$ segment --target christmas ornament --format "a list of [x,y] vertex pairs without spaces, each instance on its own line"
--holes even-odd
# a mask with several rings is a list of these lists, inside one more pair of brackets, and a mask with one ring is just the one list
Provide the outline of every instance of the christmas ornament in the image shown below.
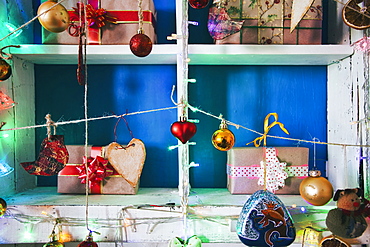
[[227,127],[226,122],[224,119],[221,121],[220,128],[220,129],[215,131],[212,136],[212,143],[215,148],[221,151],[225,151],[229,150],[234,146],[235,142],[235,138],[233,132],[231,132]]
[[210,7],[208,17],[208,21],[207,25],[208,31],[211,37],[216,40],[220,40],[226,38],[226,37],[238,32],[242,29],[243,21],[233,21],[228,14],[225,5],[227,3],[223,3],[221,0],[219,4],[213,5]]
[[0,177],[3,177],[8,175],[15,170],[14,169],[14,168],[9,166],[8,164],[0,161]]
[[94,243],[93,239],[91,232],[86,238],[86,240],[77,245],[79,246],[76,247],[98,247],[98,245],[95,241]]
[[205,8],[208,5],[209,1],[210,0],[189,0],[189,2],[188,0],[189,4],[192,8],[199,9]]
[[144,143],[141,140],[133,138],[128,144],[127,146],[123,146],[115,142],[109,144],[106,150],[106,154],[109,162],[118,173],[130,184],[134,187],[136,187],[139,181],[142,171],[146,157],[146,151]]
[[51,135],[50,137],[46,137],[41,144],[40,151],[39,155],[37,160],[33,162],[24,162],[20,164],[29,174],[36,175],[50,176],[57,175],[59,171],[63,169],[68,161],[69,155],[66,147],[64,144],[64,135]]
[[64,244],[60,242],[59,241],[57,235],[53,232],[51,237],[50,242],[47,243],[42,246],[44,247],[64,247]]
[[138,0],[138,7],[139,11],[138,12],[139,26],[138,33],[131,38],[129,43],[130,49],[133,54],[138,57],[145,57],[150,54],[150,53],[152,49],[152,42],[150,38],[146,35],[144,34],[143,25],[143,21],[142,4],[142,0]]
[[301,0],[299,1],[293,1],[292,9],[291,22],[290,28],[290,32],[294,32],[293,31],[304,16],[313,4],[314,0]]
[[135,35],[130,39],[130,44],[129,42],[131,52],[136,56],[139,57],[145,57],[150,54],[150,53],[152,49],[152,42],[150,38],[142,32],[139,32],[139,33]]
[[299,188],[300,194],[305,201],[310,204],[316,206],[321,206],[327,204],[333,196],[333,187],[329,181],[323,177],[321,177],[321,173],[318,169],[309,171],[309,176],[302,181]]
[[342,18],[345,24],[352,28],[359,30],[363,30],[366,29],[370,27],[370,1],[364,0],[349,0],[344,6],[342,10]]
[[0,81],[4,81],[8,79],[11,76],[12,72],[11,66],[3,59],[0,58]]
[[51,32],[57,33],[65,31],[68,27],[70,23],[70,18],[67,10],[63,5],[59,4],[57,4],[57,0],[48,0],[39,6],[37,14],[40,15],[38,18],[41,25],[47,30]]
[[14,106],[15,106],[16,103],[7,95],[1,91],[0,92],[0,110],[3,110],[8,109]]
[[2,217],[5,213],[7,209],[7,204],[5,200],[1,198],[0,199],[0,217]]
[[197,128],[195,124],[187,121],[185,116],[181,116],[179,121],[174,122],[171,126],[171,133],[184,144],[194,136],[197,130]]
[[184,240],[178,237],[176,237],[170,240],[168,247],[187,247],[185,246],[192,247],[201,247],[202,241],[195,235],[185,240]]
[[294,225],[289,212],[279,198],[272,193],[266,190],[259,190],[249,197],[247,201],[244,205],[239,217],[236,227],[236,231],[240,240],[244,245],[251,246],[271,247],[272,246],[288,246],[294,242],[296,234]]

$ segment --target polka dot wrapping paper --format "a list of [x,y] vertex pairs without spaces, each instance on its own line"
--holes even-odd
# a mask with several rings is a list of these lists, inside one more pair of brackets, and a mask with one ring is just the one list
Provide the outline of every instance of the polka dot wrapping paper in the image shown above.
[[227,164],[227,187],[231,194],[253,194],[254,192],[265,188],[264,181],[264,165],[260,165],[263,160],[267,166],[271,165],[266,168],[266,179],[273,182],[266,184],[267,190],[270,185],[271,190],[276,194],[284,194],[299,195],[299,186],[302,180],[308,176],[308,165],[309,149],[304,147],[276,147],[272,148],[256,147],[237,147],[228,151]]

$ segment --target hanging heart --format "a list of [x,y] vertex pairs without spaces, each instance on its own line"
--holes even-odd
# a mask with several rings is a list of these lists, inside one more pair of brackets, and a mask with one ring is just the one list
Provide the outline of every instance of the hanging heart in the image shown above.
[[144,143],[141,140],[133,138],[128,144],[127,146],[123,146],[115,142],[109,144],[106,150],[106,154],[109,162],[120,175],[130,184],[134,187],[136,187],[138,183],[144,164],[146,157],[146,152]]
[[248,246],[268,247],[287,246],[294,242],[296,234],[292,219],[289,212],[279,198],[272,193],[266,190],[260,190],[251,195],[250,197],[244,205],[236,226],[236,231],[242,243]]
[[191,122],[186,121],[186,120],[187,119],[183,118],[179,121],[174,122],[171,126],[171,133],[177,138],[184,144],[194,136],[197,130],[197,128],[195,124]]

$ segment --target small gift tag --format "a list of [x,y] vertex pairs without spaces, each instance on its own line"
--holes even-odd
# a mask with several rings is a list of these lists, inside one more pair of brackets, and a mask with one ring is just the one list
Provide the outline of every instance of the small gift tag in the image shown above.
[[144,144],[141,140],[133,138],[126,147],[114,142],[107,147],[106,152],[109,162],[120,175],[127,180],[128,183],[135,187],[137,186],[144,164],[146,156],[146,152]]

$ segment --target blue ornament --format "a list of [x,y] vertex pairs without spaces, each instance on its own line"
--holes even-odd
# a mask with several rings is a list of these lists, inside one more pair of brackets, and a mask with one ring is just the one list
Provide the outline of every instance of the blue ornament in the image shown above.
[[260,190],[251,195],[251,196],[244,205],[239,217],[236,227],[236,231],[242,243],[248,246],[268,247],[277,246],[288,246],[294,242],[296,234],[294,225],[289,212],[279,198],[272,193],[266,190]]

